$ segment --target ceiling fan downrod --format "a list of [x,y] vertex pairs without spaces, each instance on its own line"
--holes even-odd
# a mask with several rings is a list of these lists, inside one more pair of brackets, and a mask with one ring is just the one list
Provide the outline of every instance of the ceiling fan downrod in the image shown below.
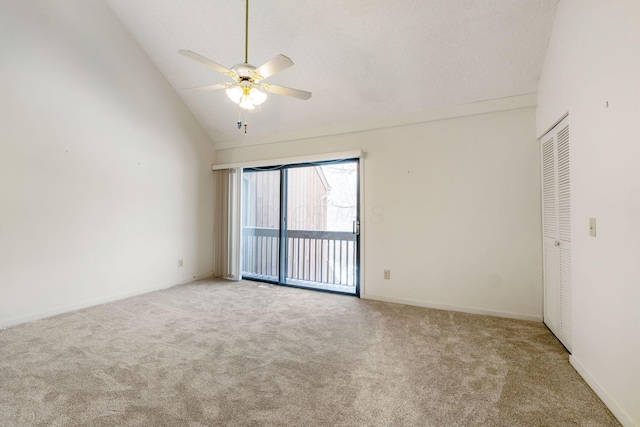
[[248,32],[249,12],[249,0],[246,0],[246,6],[245,11],[246,9],[245,20],[245,64],[248,64]]
[[[248,36],[249,14],[249,0],[246,0],[245,3],[245,59],[244,63],[248,65]],[[247,135],[247,115],[245,110],[244,117],[244,123],[239,116],[237,124],[239,131],[244,127],[244,134]],[[242,114],[242,111],[239,111],[239,115]]]

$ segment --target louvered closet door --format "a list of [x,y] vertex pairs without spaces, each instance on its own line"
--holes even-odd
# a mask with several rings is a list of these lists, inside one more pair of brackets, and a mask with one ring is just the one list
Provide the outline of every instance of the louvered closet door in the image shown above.
[[566,347],[571,352],[571,232],[570,215],[570,168],[568,119],[566,118],[551,131],[541,139],[542,174],[543,218],[544,285],[544,322]]
[[556,145],[555,134],[549,136],[543,141],[541,149],[542,153],[542,174],[543,210],[544,280],[544,322],[557,336],[560,322],[559,288],[560,276],[558,237],[558,209],[557,190]]
[[570,163],[569,140],[569,128],[566,119],[559,125],[560,129],[557,135],[557,153],[558,183],[559,243],[560,275],[559,279],[560,303],[560,334],[559,338],[569,350],[571,352],[572,310],[571,290],[572,286],[571,275],[571,222],[570,189]]

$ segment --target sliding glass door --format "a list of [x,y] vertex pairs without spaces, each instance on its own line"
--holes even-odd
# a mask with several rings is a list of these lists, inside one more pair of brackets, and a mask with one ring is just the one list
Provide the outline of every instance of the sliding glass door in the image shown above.
[[358,275],[359,257],[359,162],[355,160],[283,166],[273,170],[244,169],[243,220],[243,278],[267,281],[284,285],[324,290],[357,295],[359,291]]
[[241,242],[242,264],[242,277],[268,281],[279,281],[280,203],[280,170],[275,171],[243,172],[242,205],[242,237]]

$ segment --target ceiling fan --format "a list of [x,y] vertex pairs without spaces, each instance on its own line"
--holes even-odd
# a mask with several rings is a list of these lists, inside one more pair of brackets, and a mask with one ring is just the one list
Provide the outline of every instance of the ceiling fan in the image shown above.
[[[262,81],[287,68],[291,67],[293,63],[290,58],[282,54],[278,55],[259,67],[254,66],[248,63],[248,24],[249,0],[246,0],[245,29],[245,56],[244,63],[237,64],[229,69],[209,59],[189,50],[179,50],[178,53],[202,63],[217,71],[234,79],[235,83],[222,83],[185,89],[192,91],[204,91],[222,89],[226,89],[226,95],[244,111],[253,110],[267,100],[267,93],[282,95],[307,100],[313,95],[309,92],[268,83],[261,83]],[[238,128],[242,128],[242,121],[238,119]],[[244,125],[246,134],[246,118]]]

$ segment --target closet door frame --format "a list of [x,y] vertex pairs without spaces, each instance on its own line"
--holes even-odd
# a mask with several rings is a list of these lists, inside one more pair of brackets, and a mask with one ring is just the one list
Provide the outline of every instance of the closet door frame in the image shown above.
[[541,178],[543,245],[544,287],[544,322],[570,353],[572,344],[571,251],[570,160],[569,129],[569,119],[567,114],[540,138],[541,154]]

